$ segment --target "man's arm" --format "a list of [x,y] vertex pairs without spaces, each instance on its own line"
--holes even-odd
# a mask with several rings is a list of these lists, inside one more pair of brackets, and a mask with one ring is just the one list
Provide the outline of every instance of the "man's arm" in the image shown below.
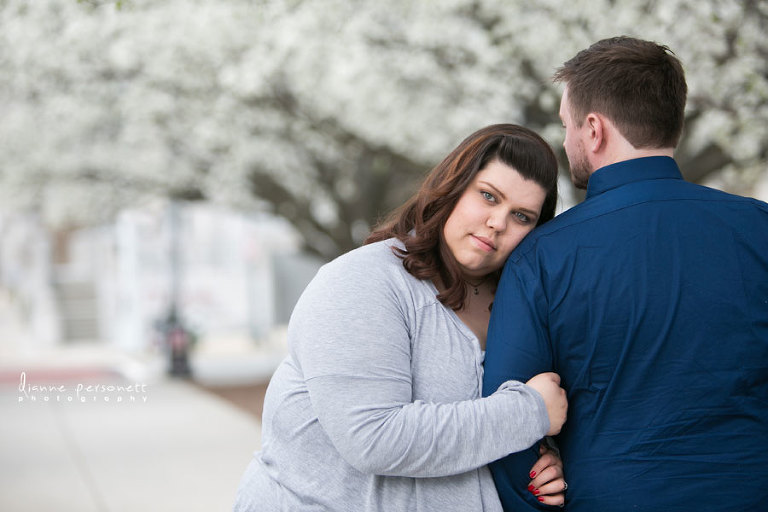
[[[511,258],[506,265],[494,301],[488,333],[483,384],[483,396],[491,395],[505,380],[513,379],[525,382],[537,374],[553,370],[553,360],[547,327],[548,307],[544,292],[539,280],[525,260],[514,262]],[[528,472],[539,457],[538,444],[530,449],[510,455],[490,465],[501,500],[505,510],[523,511],[528,510],[539,510],[545,507],[526,489],[531,478]]]

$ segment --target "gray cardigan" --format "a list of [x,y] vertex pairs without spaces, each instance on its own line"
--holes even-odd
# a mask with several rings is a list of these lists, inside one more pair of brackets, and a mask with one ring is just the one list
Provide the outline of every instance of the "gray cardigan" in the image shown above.
[[289,355],[272,377],[265,400],[261,451],[256,453],[241,482],[234,511],[258,511],[501,511],[501,506],[486,463],[531,446],[545,435],[550,425],[541,395],[519,382],[509,381],[488,398],[480,398],[483,355],[476,338],[452,311],[437,301],[434,284],[409,275],[390,247],[398,241],[391,240],[360,247],[324,266],[308,286],[294,309],[288,331]]

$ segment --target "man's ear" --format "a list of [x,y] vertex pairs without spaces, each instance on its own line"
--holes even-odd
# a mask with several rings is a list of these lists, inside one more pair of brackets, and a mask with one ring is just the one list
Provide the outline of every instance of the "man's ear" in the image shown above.
[[586,115],[585,123],[587,130],[587,139],[585,146],[589,152],[595,153],[599,151],[605,142],[606,128],[604,119],[597,113],[592,112]]

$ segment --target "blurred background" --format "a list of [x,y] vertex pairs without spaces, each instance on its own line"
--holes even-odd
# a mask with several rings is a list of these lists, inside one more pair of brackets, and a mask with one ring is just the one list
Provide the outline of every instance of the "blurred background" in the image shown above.
[[667,44],[683,62],[690,87],[684,138],[676,156],[686,179],[736,193],[768,200],[768,2],[764,0],[542,0],[535,2],[500,0],[121,0],[0,0],[0,415],[0,510],[228,510],[240,475],[259,442],[261,398],[272,371],[286,353],[284,331],[294,303],[321,264],[361,244],[375,221],[407,198],[424,175],[468,134],[490,123],[513,122],[538,130],[558,151],[562,170],[560,211],[583,199],[568,181],[558,112],[560,89],[548,80],[558,65],[599,38],[627,34]]

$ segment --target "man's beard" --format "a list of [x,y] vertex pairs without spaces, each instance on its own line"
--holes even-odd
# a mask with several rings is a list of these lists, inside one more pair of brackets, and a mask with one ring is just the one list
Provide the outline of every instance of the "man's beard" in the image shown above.
[[580,151],[573,161],[569,161],[570,174],[572,182],[576,188],[582,189],[586,190],[591,173],[590,165],[584,153]]
[[570,162],[571,178],[574,187],[586,190],[590,174],[589,163],[583,156],[576,161]]

